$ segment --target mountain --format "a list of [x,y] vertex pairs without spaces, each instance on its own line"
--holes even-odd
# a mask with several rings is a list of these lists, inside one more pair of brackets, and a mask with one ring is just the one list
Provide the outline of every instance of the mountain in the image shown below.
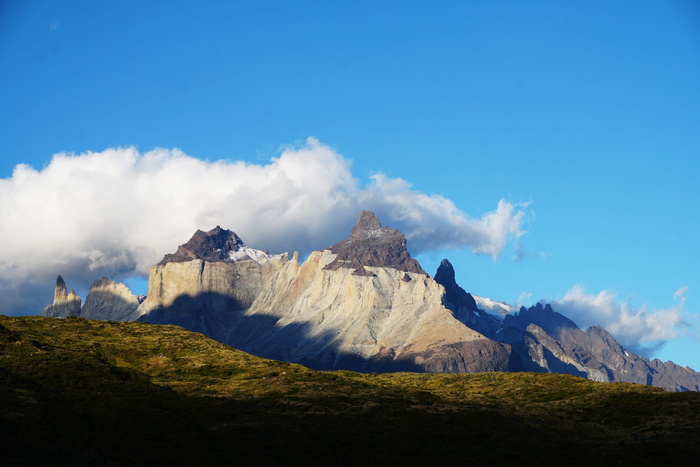
[[43,309],[41,315],[47,317],[51,317],[62,318],[70,316],[77,316],[80,314],[81,304],[81,297],[79,296],[72,290],[68,293],[66,283],[60,274],[57,278],[54,293],[53,303]]
[[514,312],[507,305],[471,295],[456,283],[454,267],[444,259],[432,279],[408,253],[406,238],[400,231],[383,226],[373,212],[363,211],[348,238],[322,251],[313,251],[302,264],[297,253],[276,255],[248,247],[234,232],[218,227],[208,232],[198,230],[191,239],[150,269],[147,299],[140,301],[106,279],[94,283],[81,311],[55,313],[65,309],[65,284],[57,284],[55,301],[44,316],[81,316],[95,318],[179,325],[255,355],[301,364],[317,370],[341,369],[368,372],[404,371],[453,373],[499,371],[526,371],[567,373],[603,382],[624,381],[653,385],[674,391],[700,391],[700,373],[666,362],[652,361],[625,350],[603,328],[594,327],[582,332],[574,322],[555,311],[549,304],[540,304]]
[[44,308],[41,315],[45,317],[52,317],[63,318],[72,316],[90,319],[125,321],[137,320],[139,316],[136,312],[139,304],[146,298],[142,296],[138,297],[131,292],[126,285],[112,281],[105,277],[100,280],[94,281],[88,292],[85,302],[81,307],[81,298],[72,290],[68,294],[65,282],[59,274],[56,283],[53,303]]
[[259,358],[175,326],[156,326],[140,322],[125,322],[0,316],[0,431],[2,442],[0,465],[15,466],[141,466],[154,465],[203,466],[238,465],[340,466],[381,465],[695,465],[700,454],[700,393],[669,393],[656,388],[632,384],[603,384],[570,375],[521,373],[493,373],[452,374],[317,372],[299,365]]
[[218,228],[206,233],[199,231],[173,255],[168,255],[150,271],[148,297],[138,309],[139,320],[161,324],[177,324],[253,354],[306,365],[315,369],[348,369],[360,371],[397,371],[402,370],[444,372],[507,371],[510,355],[509,346],[491,340],[455,319],[442,302],[444,290],[427,275],[407,251],[405,237],[399,231],[382,227],[374,214],[363,211],[349,238],[323,251],[313,252],[303,264],[299,264],[297,254],[289,261],[287,254],[273,255],[246,247],[233,232]]
[[330,252],[336,256],[324,269],[329,270],[336,270],[342,267],[353,269],[353,275],[369,275],[365,266],[390,268],[401,271],[427,275],[416,260],[411,258],[406,246],[406,239],[400,231],[386,227],[382,228],[379,220],[374,213],[367,211],[362,211],[356,224],[352,229],[350,238],[342,241],[330,247]]
[[[663,362],[657,359],[651,360],[630,352],[623,347],[605,330],[599,326],[593,326],[584,332],[571,320],[554,311],[550,305],[539,304],[528,309],[522,308],[516,315],[507,315],[504,320],[504,330],[512,334],[506,339],[504,331],[502,342],[511,342],[516,353],[538,365],[532,371],[546,371],[572,374],[603,382],[622,381],[651,385],[674,391],[700,391],[700,373],[676,365],[671,362]],[[514,343],[512,337],[515,329],[519,338]]]

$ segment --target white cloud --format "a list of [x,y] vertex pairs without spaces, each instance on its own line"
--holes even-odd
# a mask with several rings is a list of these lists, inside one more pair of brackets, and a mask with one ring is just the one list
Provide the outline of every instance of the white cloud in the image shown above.
[[575,285],[567,292],[563,298],[552,302],[554,309],[570,318],[584,329],[594,325],[600,325],[608,331],[624,346],[638,353],[648,356],[662,346],[667,340],[677,337],[681,331],[687,326],[684,320],[683,309],[687,287],[677,290],[673,295],[678,303],[671,307],[664,309],[650,309],[645,306],[636,309],[629,301],[618,302],[614,293],[604,290],[596,294],[588,294],[582,285]]
[[310,137],[304,145],[284,148],[279,156],[262,165],[233,161],[205,161],[187,155],[176,149],[157,149],[141,154],[134,148],[118,148],[76,155],[59,153],[40,171],[26,165],[17,165],[11,178],[0,179],[0,281],[0,314],[38,312],[50,299],[56,274],[63,274],[70,287],[84,288],[104,274],[119,280],[134,274],[146,274],[151,265],[189,239],[196,229],[208,230],[218,225],[235,231],[250,246],[274,252],[321,249],[346,238],[361,209],[374,210],[383,223],[406,233],[412,253],[441,248],[471,248],[474,252],[499,257],[508,243],[519,241],[525,216],[521,206],[501,200],[495,210],[473,220],[446,198],[414,191],[406,180],[375,174],[365,187],[351,174],[350,162],[328,146]]

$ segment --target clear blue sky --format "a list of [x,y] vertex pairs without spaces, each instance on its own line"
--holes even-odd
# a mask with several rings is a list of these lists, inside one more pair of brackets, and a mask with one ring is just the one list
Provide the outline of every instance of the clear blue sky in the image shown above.
[[[655,356],[700,370],[700,287],[698,233],[700,226],[700,3],[692,0],[646,1],[341,2],[75,1],[6,1],[0,4],[0,179],[10,180],[17,164],[26,164],[41,172],[58,152],[80,153],[133,146],[143,153],[158,147],[176,148],[195,158],[265,165],[287,145],[300,145],[311,135],[352,163],[350,172],[363,186],[374,173],[408,181],[416,192],[443,196],[469,217],[479,219],[502,199],[523,209],[522,260],[514,260],[511,246],[497,259],[468,249],[423,252],[418,258],[431,274],[445,255],[456,266],[458,282],[471,293],[513,303],[560,300],[578,284],[592,303],[597,295],[611,314],[623,309],[652,328],[668,316],[681,316],[687,327],[674,326],[675,334]],[[184,238],[162,251],[171,252]]]

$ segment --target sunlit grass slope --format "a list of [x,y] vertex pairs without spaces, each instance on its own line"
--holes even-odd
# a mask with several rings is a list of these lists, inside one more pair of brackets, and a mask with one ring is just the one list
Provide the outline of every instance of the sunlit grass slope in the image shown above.
[[669,393],[650,387],[628,384],[602,384],[567,375],[521,373],[443,374],[360,374],[349,372],[315,372],[298,365],[258,358],[177,327],[130,323],[30,317],[0,317],[0,465],[522,465],[588,465],[693,464],[700,458],[700,393]]

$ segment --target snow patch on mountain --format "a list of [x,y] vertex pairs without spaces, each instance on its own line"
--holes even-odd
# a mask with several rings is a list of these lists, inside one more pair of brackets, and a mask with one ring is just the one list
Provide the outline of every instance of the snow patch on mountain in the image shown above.
[[237,251],[229,251],[228,254],[229,259],[233,261],[245,260],[250,259],[257,262],[264,261],[272,259],[278,259],[282,257],[282,255],[272,255],[264,251],[251,248],[241,243]]
[[499,302],[494,300],[490,298],[485,298],[472,295],[479,309],[497,317],[498,318],[503,319],[507,315],[512,312],[517,311],[517,308],[510,305],[504,302]]

